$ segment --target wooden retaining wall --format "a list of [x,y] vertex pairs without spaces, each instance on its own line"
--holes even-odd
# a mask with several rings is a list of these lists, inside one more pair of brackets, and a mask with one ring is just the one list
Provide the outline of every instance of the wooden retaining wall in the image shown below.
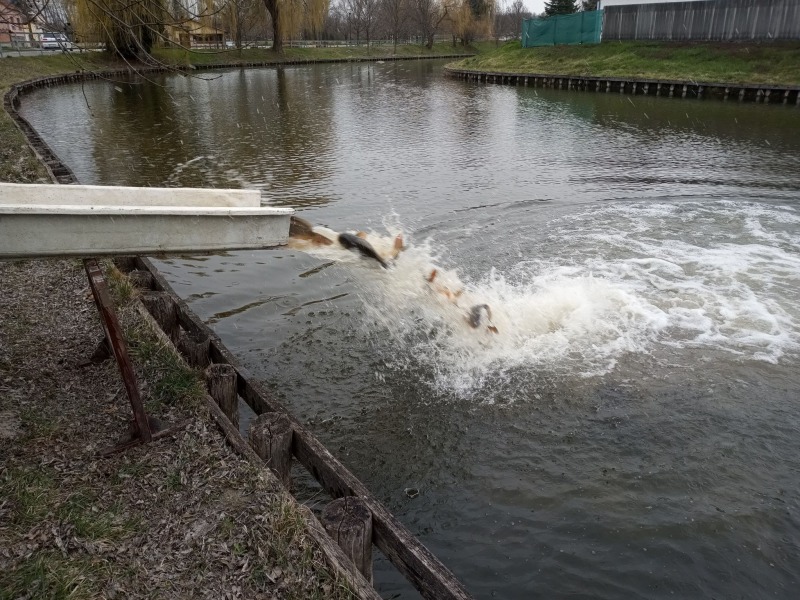
[[[185,301],[179,298],[169,284],[148,259],[138,257],[116,262],[123,271],[134,269],[134,273],[149,273],[145,294],[159,293],[160,312],[176,315],[177,323],[172,323],[167,334],[170,340],[181,339],[203,340],[203,351],[199,354],[183,350],[184,357],[199,369],[210,363],[212,367],[227,365],[235,383],[235,393],[258,415],[277,414],[288,423],[290,430],[288,450],[290,454],[289,459],[297,460],[317,481],[332,498],[354,498],[369,511],[371,518],[371,540],[424,598],[431,600],[467,600],[471,597],[464,587],[446,567],[337,459],[318,441],[316,437],[279,402],[240,364],[215,333],[192,312]],[[228,439],[235,438],[233,445],[238,448],[249,447],[232,423],[237,421],[226,412],[231,423],[227,428]],[[235,411],[235,403],[225,403]],[[135,280],[142,280],[141,275],[136,275]],[[156,321],[163,326],[159,318],[154,315]]]
[[767,84],[739,84],[624,78],[505,73],[501,72],[479,72],[445,67],[444,71],[449,76],[468,81],[479,83],[491,83],[516,86],[588,91],[593,92],[660,96],[682,98],[711,98],[715,99],[758,102],[766,104],[784,104],[800,106],[800,86],[786,86]]

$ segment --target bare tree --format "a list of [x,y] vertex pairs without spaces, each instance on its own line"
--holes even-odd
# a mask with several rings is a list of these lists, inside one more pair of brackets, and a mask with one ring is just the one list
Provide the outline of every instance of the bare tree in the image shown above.
[[526,18],[527,12],[524,5],[523,0],[514,0],[510,7],[510,12],[513,17],[514,33],[514,39],[519,39],[521,34],[522,20]]
[[366,39],[367,45],[369,48],[370,43],[379,14],[379,0],[360,0],[362,8],[360,13],[362,24]]
[[448,16],[449,7],[445,0],[412,0],[414,9],[413,13],[420,32],[428,49],[432,48],[435,36],[445,18]]
[[343,4],[347,15],[348,38],[352,39],[353,34],[355,34],[357,44],[360,44],[360,37],[363,24],[362,14],[363,8],[362,0],[344,0]]
[[348,29],[347,11],[341,2],[337,2],[336,4],[332,4],[325,18],[325,21],[323,26],[325,39],[347,39]]
[[390,36],[393,41],[393,52],[396,53],[397,49],[397,42],[408,20],[409,12],[409,0],[383,0],[382,5],[382,11]]
[[362,32],[364,32],[368,47],[371,40],[379,13],[379,0],[345,0],[344,4],[347,12],[349,22],[355,32],[357,43],[360,43],[360,37]]
[[[255,0],[227,0],[222,14],[225,25],[237,48],[241,49],[243,45],[243,39],[248,25],[253,21],[257,20],[256,9],[260,4]],[[172,0],[173,3],[180,4],[180,0]]]

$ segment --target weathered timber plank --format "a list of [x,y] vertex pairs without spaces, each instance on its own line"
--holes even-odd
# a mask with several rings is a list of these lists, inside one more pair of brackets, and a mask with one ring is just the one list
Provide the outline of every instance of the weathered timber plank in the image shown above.
[[[368,489],[299,422],[289,413],[294,428],[293,449],[295,457],[333,497],[358,496],[366,503],[373,515],[373,541],[402,574],[411,582],[424,598],[431,600],[463,600],[472,598],[459,580],[392,514],[370,493]],[[258,382],[240,379],[240,394],[257,413],[266,410],[277,410],[277,403],[269,398]]]
[[221,363],[215,363],[208,366],[205,371],[206,383],[209,394],[217,403],[221,409],[237,430],[239,427],[239,420],[237,386],[237,380],[238,376],[234,366],[229,364]]
[[[180,325],[188,331],[204,331],[211,340],[209,352],[213,361],[233,365],[238,373],[238,393],[258,415],[264,412],[283,412],[290,418],[294,431],[292,446],[294,456],[334,498],[350,495],[360,497],[368,506],[373,516],[373,541],[402,574],[411,582],[424,598],[431,600],[466,600],[471,598],[463,584],[371,494],[367,488],[340,462],[279,402],[261,386],[225,347],[216,334],[195,315],[183,300],[177,299],[176,303]],[[142,268],[150,270],[154,276],[154,289],[169,292],[173,297],[177,297],[169,284],[148,259],[140,259]]]
[[372,582],[372,541],[373,537],[372,526],[372,514],[365,503],[358,497],[347,496],[334,500],[326,505],[322,512],[320,520],[328,533],[344,551],[368,581]]
[[254,465],[264,466],[264,463],[251,447],[247,444],[241,436],[238,430],[228,418],[216,402],[210,395],[206,394],[206,404],[217,425],[221,429],[230,445],[241,455]]
[[[334,541],[325,533],[324,529],[314,514],[306,506],[298,505],[307,523],[306,530],[322,551],[337,575],[343,578],[355,593],[355,597],[364,600],[381,600],[381,597]],[[238,431],[211,397],[206,394],[206,404],[214,420],[225,436],[230,445],[242,456],[252,464],[259,467],[265,467],[264,463],[251,447],[246,443]]]
[[256,452],[272,470],[288,490],[291,483],[290,475],[292,455],[291,442],[293,435],[292,424],[285,413],[277,412],[266,412],[259,415],[250,426],[249,436],[250,444]]

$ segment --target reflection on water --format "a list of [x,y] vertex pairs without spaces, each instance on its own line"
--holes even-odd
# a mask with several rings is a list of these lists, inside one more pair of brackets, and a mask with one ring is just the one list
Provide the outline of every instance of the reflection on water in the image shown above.
[[[439,77],[439,62],[415,62],[228,71],[210,82],[173,75],[149,83],[88,83],[80,87],[43,90],[25,101],[23,111],[84,183],[253,187],[264,191],[265,202],[302,208],[309,220],[340,229],[405,230],[410,248],[388,272],[360,260],[305,255],[291,249],[172,259],[158,264],[178,290],[236,353],[480,598],[794,597],[800,565],[800,419],[798,415],[800,312],[795,298],[800,285],[800,117],[796,108],[475,85]],[[429,294],[422,275],[431,264],[455,270],[472,295],[484,298],[497,310],[501,336],[475,337]],[[416,597],[381,557],[375,579],[385,597]],[[403,493],[409,486],[421,490],[415,499]]]

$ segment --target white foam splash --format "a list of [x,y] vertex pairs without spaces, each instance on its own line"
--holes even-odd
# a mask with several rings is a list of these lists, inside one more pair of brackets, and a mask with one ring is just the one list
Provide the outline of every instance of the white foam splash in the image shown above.
[[[531,250],[539,258],[500,266],[477,280],[466,278],[456,269],[443,269],[433,241],[414,243],[398,257],[392,270],[383,270],[353,253],[327,248],[319,251],[323,256],[352,263],[352,273],[362,293],[367,327],[393,367],[418,368],[423,363],[431,374],[433,384],[464,396],[519,368],[594,377],[611,371],[625,354],[657,354],[663,349],[705,348],[722,352],[735,360],[754,360],[775,363],[800,349],[800,319],[795,296],[800,287],[799,214],[792,208],[728,202],[707,203],[620,204],[589,209],[551,223],[552,239]],[[464,317],[469,306],[482,303],[489,304],[498,333],[469,327]],[[439,294],[426,279],[433,268],[439,269],[436,281],[453,290],[464,289],[456,304]],[[399,229],[390,226],[388,235],[369,234],[375,248],[389,248]]]

